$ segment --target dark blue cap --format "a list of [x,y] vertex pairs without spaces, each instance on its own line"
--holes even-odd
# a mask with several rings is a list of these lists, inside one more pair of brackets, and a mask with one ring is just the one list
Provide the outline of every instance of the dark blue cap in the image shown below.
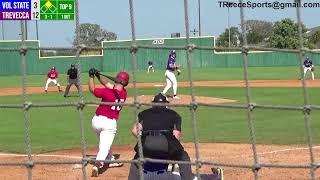
[[159,93],[159,94],[155,96],[152,102],[159,103],[169,103],[169,102],[166,96],[161,93]]

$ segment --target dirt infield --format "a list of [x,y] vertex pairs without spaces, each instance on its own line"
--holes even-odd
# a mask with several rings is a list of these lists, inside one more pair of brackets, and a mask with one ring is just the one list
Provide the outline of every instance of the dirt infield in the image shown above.
[[[207,160],[225,164],[233,164],[252,165],[253,161],[252,150],[252,146],[248,144],[203,143],[200,146],[200,159]],[[310,164],[309,148],[305,145],[257,145],[258,157],[259,163],[265,164],[308,165]],[[82,179],[82,172],[78,165],[35,165],[33,168],[33,180],[69,180]],[[304,180],[311,179],[309,169],[280,169],[262,168],[259,172],[259,178],[263,180],[277,180],[281,179],[300,180]],[[43,161],[48,160],[52,161],[77,160],[81,160],[81,149],[59,151],[43,154],[38,154],[33,156],[33,160],[38,161]],[[120,168],[111,168],[97,178],[90,177],[92,165],[86,166],[86,173],[89,179],[95,179],[122,180],[127,179],[130,165],[126,164]],[[25,166],[0,166],[0,180],[8,180],[27,179],[27,172]],[[256,81],[250,81],[250,86],[255,87],[301,87],[301,80],[258,80]],[[223,167],[224,171],[225,180],[247,180],[254,179],[251,169]],[[245,87],[244,81],[200,81],[193,84],[198,87]],[[133,145],[112,146],[113,153],[121,154],[120,160],[131,160],[134,154]],[[0,162],[25,162],[27,159],[26,155],[0,153]],[[233,102],[235,100],[217,98],[201,97],[195,97],[198,102],[216,103]],[[21,88],[0,88],[0,96],[21,95]],[[183,145],[193,161],[196,157],[193,143],[187,143]],[[45,93],[43,87],[28,87],[27,92],[29,94]],[[160,87],[164,84],[146,83],[138,83],[137,88],[156,87]],[[191,101],[190,96],[181,95],[181,100],[176,100],[170,99],[172,103],[186,103]],[[320,87],[320,79],[313,81],[307,81],[307,87]],[[316,161],[320,162],[320,145],[316,145],[314,149]],[[211,166],[204,165],[200,168],[201,173],[210,173]],[[138,96],[139,101],[147,102],[151,100],[152,96]],[[92,155],[96,154],[97,148],[92,149],[87,149],[87,154]],[[178,87],[188,87],[190,82],[181,82]],[[319,169],[315,172],[318,180],[320,177],[320,171]],[[56,87],[50,87],[48,91],[56,91]],[[87,86],[84,85],[82,89],[87,90]],[[132,98],[128,98],[128,102],[132,101]],[[129,88],[133,88],[130,84]]]
[[[235,144],[212,143],[208,144],[200,144],[200,154],[201,159],[222,163],[249,165],[253,164],[251,145],[245,144]],[[291,164],[308,165],[310,158],[308,155],[308,148],[305,146],[287,146],[265,145],[257,145],[258,157],[259,162],[265,164]],[[51,166],[47,165],[35,165],[33,169],[33,180],[69,180],[82,179],[82,172],[78,165],[55,165]],[[278,169],[262,168],[259,172],[260,179],[265,180],[303,180],[310,179],[310,171],[307,169]],[[81,149],[69,150],[54,152],[46,154],[39,154],[34,156],[32,160],[48,160],[52,161],[73,160],[79,160],[81,157]],[[130,165],[126,163],[123,167],[117,168],[111,168],[97,178],[90,177],[92,165],[88,165],[86,169],[89,179],[93,179],[98,180],[102,179],[115,180],[122,180],[127,179]],[[27,172],[25,167],[6,167],[0,166],[0,174],[1,180],[8,180],[27,179]],[[224,167],[224,172],[225,180],[247,180],[254,179],[252,171],[248,169],[244,169],[228,168]],[[117,153],[121,154],[120,159],[125,160],[131,160],[134,154],[133,145],[124,145],[120,146],[112,146],[113,153]],[[22,162],[27,159],[25,156],[12,154],[0,154],[0,162],[12,162],[17,161]],[[194,145],[189,143],[184,145],[193,161],[195,157]],[[320,146],[315,146],[314,148],[316,160],[320,161]],[[203,165],[200,170],[201,173],[209,173],[212,166]],[[88,149],[87,154],[96,154],[96,149]],[[320,178],[320,171],[316,172],[317,178]]]
[[[249,85],[253,87],[302,87],[302,82],[299,80],[254,80],[249,82]],[[199,87],[245,87],[245,82],[243,81],[238,80],[234,80],[232,81],[200,81],[194,82],[194,86]],[[21,87],[16,87],[14,88],[0,88],[0,96],[19,95],[23,92],[22,91]],[[27,90],[27,94],[39,94],[44,93],[44,87],[28,87]],[[160,87],[164,85],[160,83],[137,83],[137,88]],[[320,80],[308,80],[306,81],[307,87],[320,87]],[[178,85],[180,87],[188,87],[190,86],[189,82],[179,82]],[[58,88],[50,86],[48,90],[50,92],[56,92]],[[83,90],[87,91],[88,90],[88,86],[87,85],[83,85]],[[132,88],[132,84],[128,84],[128,88]],[[75,91],[74,85],[71,89],[71,91]],[[63,85],[62,87],[63,91],[65,88]]]

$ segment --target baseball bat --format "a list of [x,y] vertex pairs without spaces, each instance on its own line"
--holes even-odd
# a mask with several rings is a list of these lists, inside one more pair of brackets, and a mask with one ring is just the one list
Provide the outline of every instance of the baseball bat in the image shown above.
[[114,83],[116,80],[117,79],[113,77],[108,75],[105,75],[99,72],[98,74],[107,78],[113,81]]

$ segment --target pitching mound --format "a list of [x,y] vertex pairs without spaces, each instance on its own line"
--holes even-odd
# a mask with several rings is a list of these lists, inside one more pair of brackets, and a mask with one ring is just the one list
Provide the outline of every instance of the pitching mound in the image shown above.
[[[195,98],[197,102],[202,103],[213,103],[211,104],[225,103],[236,102],[236,100],[220,98],[209,97],[201,96],[196,96]],[[181,99],[174,99],[171,97],[169,97],[169,99],[170,103],[175,104],[182,104],[191,103],[191,96],[189,95],[179,95],[179,98]],[[142,96],[138,96],[138,101],[146,103],[148,103],[152,101],[154,96],[144,95],[140,95]],[[128,103],[132,103],[133,101],[133,97],[129,97],[126,101]]]

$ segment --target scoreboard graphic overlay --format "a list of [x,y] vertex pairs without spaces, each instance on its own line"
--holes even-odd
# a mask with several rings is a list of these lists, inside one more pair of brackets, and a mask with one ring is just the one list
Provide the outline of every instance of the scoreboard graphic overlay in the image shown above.
[[74,20],[75,16],[74,11],[75,10],[74,5],[74,0],[0,0],[0,20]]

